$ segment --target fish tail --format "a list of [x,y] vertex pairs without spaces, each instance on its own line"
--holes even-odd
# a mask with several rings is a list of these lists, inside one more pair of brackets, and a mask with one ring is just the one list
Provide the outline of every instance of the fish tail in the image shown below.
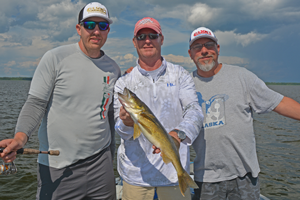
[[184,194],[185,192],[188,187],[194,188],[198,188],[198,186],[189,175],[185,170],[184,173],[182,175],[178,175],[178,177],[179,187],[182,195],[185,196]]

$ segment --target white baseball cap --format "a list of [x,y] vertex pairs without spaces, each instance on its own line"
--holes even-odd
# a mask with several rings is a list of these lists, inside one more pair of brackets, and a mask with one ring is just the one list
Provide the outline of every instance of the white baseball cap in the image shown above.
[[90,17],[99,17],[104,19],[108,21],[110,25],[111,24],[114,22],[110,19],[109,14],[109,13],[105,6],[97,2],[91,2],[82,8],[79,14],[78,19],[78,24],[84,20]]
[[200,38],[207,38],[211,39],[217,43],[218,40],[213,32],[209,29],[204,27],[200,27],[200,28],[195,29],[192,33],[190,37],[189,45],[191,46],[194,41]]

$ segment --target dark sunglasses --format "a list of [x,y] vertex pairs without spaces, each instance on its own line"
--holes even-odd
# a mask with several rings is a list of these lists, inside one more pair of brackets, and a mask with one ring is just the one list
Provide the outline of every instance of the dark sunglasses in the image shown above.
[[137,36],[136,37],[137,40],[142,41],[140,40],[145,40],[147,36],[152,40],[156,39],[161,35],[159,34],[150,33],[148,34],[141,34]]
[[200,51],[204,45],[207,49],[209,49],[210,50],[214,48],[216,43],[214,42],[208,42],[204,44],[197,44],[191,47],[191,49],[198,51]]
[[89,30],[93,30],[96,26],[97,23],[99,28],[102,31],[104,31],[108,29],[109,27],[109,23],[107,22],[102,21],[102,22],[86,21],[79,23],[84,26],[84,28],[88,29]]

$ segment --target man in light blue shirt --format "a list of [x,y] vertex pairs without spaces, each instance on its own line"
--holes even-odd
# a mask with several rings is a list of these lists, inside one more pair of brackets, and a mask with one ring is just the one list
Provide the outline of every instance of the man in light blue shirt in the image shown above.
[[161,46],[164,41],[164,37],[160,25],[157,20],[147,17],[138,21],[135,26],[133,42],[139,56],[136,67],[129,73],[119,78],[115,86],[115,117],[117,117],[116,127],[116,131],[121,137],[121,143],[118,150],[118,171],[124,182],[122,199],[127,200],[131,199],[138,200],[152,200],[156,189],[159,199],[190,199],[191,197],[189,189],[186,190],[184,198],[181,194],[178,185],[178,180],[176,171],[172,163],[166,164],[163,161],[161,156],[153,153],[152,144],[142,135],[134,140],[133,137],[133,121],[130,116],[121,105],[118,99],[118,93],[123,93],[125,86],[134,93],[148,106],[170,135],[180,142],[180,148],[179,152],[182,165],[185,170],[189,173],[190,158],[189,147],[198,134],[201,128],[203,115],[200,107],[197,102],[197,98],[192,78],[188,72],[182,67],[166,61],[161,55]]

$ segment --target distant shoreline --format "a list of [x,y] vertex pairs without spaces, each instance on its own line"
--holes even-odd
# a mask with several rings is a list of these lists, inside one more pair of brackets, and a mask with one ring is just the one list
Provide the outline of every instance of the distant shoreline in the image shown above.
[[0,80],[30,80],[31,82],[32,78],[33,77],[0,77]]
[[300,85],[300,83],[290,83],[276,82],[265,82],[267,86],[268,85]]
[[[0,77],[0,80],[27,80],[31,81],[32,79],[32,77]],[[268,85],[300,85],[300,83],[293,83],[277,82],[264,82]]]

